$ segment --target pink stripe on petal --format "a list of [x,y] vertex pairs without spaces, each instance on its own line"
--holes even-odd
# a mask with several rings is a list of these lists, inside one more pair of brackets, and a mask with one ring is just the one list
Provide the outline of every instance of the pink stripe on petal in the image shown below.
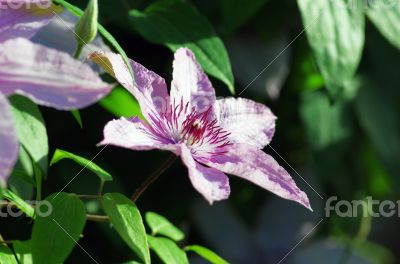
[[30,38],[36,34],[40,29],[48,24],[55,14],[56,14],[62,9],[52,4],[51,0],[0,0],[0,42],[19,37]]
[[185,145],[181,145],[181,157],[184,164],[188,167],[189,173],[189,177],[195,189],[211,204],[216,201],[224,200],[228,198],[230,194],[230,190],[229,181],[228,177],[223,173],[215,169],[205,167],[196,162],[193,158],[190,149]]
[[164,139],[160,138],[153,134],[152,129],[140,119],[136,117],[129,120],[125,118],[111,121],[105,126],[104,131],[104,140],[99,144],[104,145],[111,145],[125,148],[135,150],[148,150],[157,149],[168,150],[176,153],[178,148],[175,144]]
[[13,117],[11,112],[11,108],[6,98],[0,93],[0,185],[5,185],[10,174],[14,166],[17,159],[18,155],[19,146],[15,126],[14,128]]
[[68,54],[44,47],[44,46],[19,38],[0,43],[0,91],[7,95],[14,94],[20,94],[28,97],[35,102],[42,105],[64,110],[82,108],[91,105],[109,93],[112,86],[102,81],[100,77],[87,65],[73,58]]
[[206,162],[207,165],[214,168],[229,174],[235,175],[251,182],[283,198],[294,201],[312,210],[308,198],[306,194],[298,188],[296,184],[287,171],[278,164],[272,157],[253,146],[245,144],[233,144],[224,155],[216,156]]
[[228,98],[226,99],[217,100],[214,109],[215,114],[219,125],[225,130],[230,133],[229,140],[234,143],[244,143],[256,146],[261,149],[271,141],[275,131],[275,122],[276,118],[269,108],[262,104],[257,103],[247,99],[239,98]]
[[179,103],[182,98],[184,103],[189,102],[190,109],[194,106],[197,112],[204,112],[214,105],[216,98],[215,91],[210,81],[199,64],[196,60],[194,55],[191,50],[185,48],[181,48],[176,51],[173,66],[173,79],[171,87],[171,99],[177,103]]

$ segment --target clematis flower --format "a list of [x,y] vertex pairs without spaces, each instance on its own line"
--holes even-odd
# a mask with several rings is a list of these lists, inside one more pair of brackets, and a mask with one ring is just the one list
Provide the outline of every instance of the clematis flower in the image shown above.
[[171,151],[180,157],[188,169],[190,180],[194,187],[211,204],[215,201],[227,199],[230,194],[229,180],[225,173],[235,175],[251,182],[283,198],[295,201],[310,209],[309,201],[305,193],[298,188],[288,172],[277,163],[272,157],[260,150],[271,142],[275,129],[275,122],[276,118],[266,106],[246,99],[238,98],[216,99],[215,92],[208,78],[201,68],[190,50],[181,47],[175,54],[172,86],[169,96],[166,84],[164,79],[136,62],[131,61],[134,77],[134,81],[120,55],[109,53],[93,53],[90,57],[112,75],[128,90],[137,98],[147,122],[138,119],[128,120],[123,118],[109,122],[104,129],[104,138],[101,145],[112,145],[135,150],[148,150],[157,149]]
[[51,1],[41,0],[0,0],[0,136],[0,185],[5,184],[17,159],[19,146],[12,118],[11,108],[6,97],[15,94],[23,95],[40,105],[52,107],[61,110],[66,110],[82,108],[94,103],[109,92],[112,87],[106,83],[87,65],[73,58],[68,54],[33,43],[25,38],[31,37],[39,30],[50,21],[55,11]]

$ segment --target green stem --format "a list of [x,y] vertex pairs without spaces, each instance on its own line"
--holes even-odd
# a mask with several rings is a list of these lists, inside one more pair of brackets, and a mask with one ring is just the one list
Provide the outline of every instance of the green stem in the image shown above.
[[109,217],[107,216],[99,215],[95,215],[87,214],[86,217],[88,221],[101,222],[107,222],[109,221]]
[[78,43],[77,47],[74,54],[74,58],[79,59],[80,56],[82,52],[84,45],[83,45],[80,43]]
[[82,195],[76,194],[77,197],[81,199],[100,199],[101,197],[101,195]]
[[138,199],[146,189],[162,175],[177,159],[178,157],[174,155],[171,155],[169,159],[164,162],[159,169],[158,169],[145,180],[132,196],[131,199],[135,203]]
[[102,180],[101,179],[100,185],[98,191],[98,195],[99,197],[102,196],[104,185],[106,183]]

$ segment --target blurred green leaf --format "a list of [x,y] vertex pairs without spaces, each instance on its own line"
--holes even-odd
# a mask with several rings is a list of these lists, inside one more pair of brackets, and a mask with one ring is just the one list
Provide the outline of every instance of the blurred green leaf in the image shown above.
[[185,249],[187,251],[192,251],[196,253],[203,258],[213,264],[228,264],[228,262],[223,259],[222,258],[212,251],[202,246],[196,245],[189,245],[191,246],[186,246]]
[[366,13],[368,17],[375,25],[384,37],[393,45],[400,49],[400,41],[399,37],[400,33],[400,1],[377,1],[376,3],[372,3],[368,8]]
[[164,1],[158,1],[152,4],[143,12],[134,9],[130,13],[131,20],[134,26],[144,38],[153,43],[167,45],[173,52],[182,47],[186,47],[191,49],[194,53],[197,59],[207,73],[219,79],[227,85],[232,94],[234,91],[234,80],[228,54],[222,41],[216,34],[212,26],[206,18],[202,15],[192,6],[188,3],[179,1],[162,0]]
[[248,21],[268,0],[255,0],[251,1],[245,0],[238,0],[234,1],[230,0],[220,0],[221,5],[222,13],[223,24],[225,29],[228,34],[232,33],[242,25]]
[[8,247],[7,245],[0,244],[0,263],[9,264],[18,264],[18,263],[13,253]]
[[393,264],[395,263],[395,259],[393,254],[388,250],[382,246],[379,245],[368,241],[365,241],[359,242],[356,241],[352,243],[352,248],[360,255],[371,263],[376,264]]
[[146,221],[150,228],[151,228],[152,234],[154,236],[158,234],[163,235],[175,241],[179,241],[183,239],[184,237],[184,233],[176,227],[164,217],[160,215],[153,212],[147,212],[145,216]]
[[50,166],[51,166],[55,164],[64,159],[68,159],[73,161],[80,165],[96,174],[101,180],[105,182],[108,181],[112,181],[112,176],[107,172],[97,165],[91,161],[79,156],[69,152],[63,150],[57,149],[56,150],[51,161]]
[[150,255],[146,235],[145,228],[139,211],[135,204],[129,199],[121,194],[115,193],[104,194],[101,202],[104,210],[109,217],[110,221],[120,236],[131,249],[146,263],[150,263]]
[[127,117],[138,116],[144,120],[140,107],[136,99],[125,89],[120,86],[116,86],[108,96],[99,101],[99,104],[108,111],[118,117]]
[[327,87],[331,94],[335,96],[339,94],[344,82],[352,78],[356,71],[360,62],[363,50],[365,38],[365,20],[362,3],[354,3],[350,6],[347,0],[297,0],[302,15],[304,27],[311,47],[316,58],[317,63],[326,82]]
[[400,158],[400,117],[400,106],[399,101],[400,97],[399,93],[392,89],[388,86],[384,88],[380,85],[371,80],[368,80],[361,89],[356,100],[356,108],[358,117],[362,127],[370,138],[374,147],[377,151],[380,157],[393,175],[397,177],[400,170],[399,156]]
[[392,182],[387,172],[377,154],[369,144],[365,144],[361,151],[361,162],[360,167],[361,167],[366,178],[365,183],[369,194],[370,194],[374,197],[384,197],[389,194],[392,189]]
[[338,100],[335,102],[331,102],[326,94],[322,91],[306,92],[302,97],[300,108],[301,117],[305,126],[309,143],[314,150],[319,151],[324,150],[329,147],[347,140],[352,135],[351,121],[349,118],[348,107],[345,103]]
[[22,146],[23,146],[35,163],[37,163],[44,174],[47,174],[48,160],[47,154],[49,150],[47,133],[44,121],[38,107],[31,101],[25,97],[16,95],[9,98],[12,105],[14,120],[18,135],[19,140]]
[[184,251],[177,246],[175,242],[169,239],[162,237],[158,237],[148,236],[148,240],[150,247],[158,256],[163,262],[163,263],[170,264],[189,264],[185,251]]
[[33,219],[34,217],[35,219],[35,211],[33,207],[27,203],[21,198],[10,190],[3,190],[5,191],[0,191],[2,194],[2,196],[14,204],[18,208],[28,216]]
[[315,59],[313,58],[311,52],[303,51],[301,55],[300,54],[301,60],[296,73],[295,85],[299,91],[306,91],[317,90],[323,88],[325,84],[323,77],[318,70],[315,63]]
[[13,243],[13,247],[16,254],[17,259],[20,264],[33,264],[32,255],[31,250],[30,241],[14,241]]
[[49,215],[43,214],[46,212],[37,215],[32,232],[31,244],[33,263],[49,264],[62,263],[66,260],[76,245],[84,229],[86,221],[86,212],[85,207],[81,200],[74,195],[65,193],[55,193],[45,199],[52,205],[49,208]]

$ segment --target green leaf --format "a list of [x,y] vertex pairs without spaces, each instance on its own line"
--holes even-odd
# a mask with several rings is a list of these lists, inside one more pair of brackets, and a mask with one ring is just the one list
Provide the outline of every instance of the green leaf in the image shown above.
[[69,152],[63,150],[57,149],[56,150],[51,161],[50,166],[51,166],[55,164],[64,159],[68,159],[73,161],[80,165],[96,174],[101,180],[105,182],[108,181],[112,181],[112,176],[107,172],[97,165],[91,161],[79,156]]
[[311,91],[304,93],[300,107],[301,117],[305,126],[309,143],[314,151],[321,151],[349,139],[352,133],[351,122],[349,118],[348,107],[345,103],[338,100],[331,102],[328,96],[322,91]]
[[33,228],[31,242],[33,263],[49,264],[62,263],[66,260],[76,245],[83,231],[86,221],[86,212],[85,207],[81,200],[72,194],[62,193],[56,193],[45,199],[51,204],[50,208],[49,215],[44,212],[40,214],[38,213]]
[[71,114],[72,114],[74,118],[77,122],[79,124],[80,128],[83,128],[83,124],[81,116],[79,110],[71,110]]
[[[118,41],[100,24],[98,24],[98,30],[101,35],[107,40],[122,57],[125,63],[130,71],[132,78],[134,78],[133,71],[126,53],[123,48],[119,45]],[[59,4],[63,6],[75,15],[79,17],[81,17],[84,13],[84,11],[77,7],[71,4],[64,0],[53,0],[53,2]]]
[[242,25],[248,21],[253,15],[257,13],[260,9],[268,0],[254,0],[250,1],[246,0],[234,0],[236,1],[228,0],[220,0],[221,4],[223,22],[225,30],[228,34],[232,33]]
[[34,183],[34,173],[32,161],[29,155],[25,149],[23,148],[25,147],[20,146],[19,153],[19,158],[13,170],[12,175],[13,176],[17,177],[33,185]]
[[23,212],[32,219],[35,218],[35,211],[33,207],[27,203],[17,195],[10,190],[3,190],[5,191],[0,191],[2,192],[2,196],[8,200],[13,203]]
[[135,204],[129,199],[121,194],[115,193],[104,194],[101,202],[104,210],[109,217],[110,221],[120,236],[131,249],[146,263],[150,263],[150,255],[146,235],[145,228],[139,211]]
[[120,86],[118,86],[113,89],[111,93],[100,101],[99,100],[99,104],[108,111],[118,117],[127,117],[138,116],[142,119],[144,119],[139,105],[135,98],[125,89]]
[[169,239],[162,237],[158,237],[148,236],[148,240],[150,247],[159,257],[164,263],[169,264],[188,264],[189,262],[186,255],[185,251],[184,251],[177,246],[175,242]]
[[19,140],[34,162],[38,164],[43,173],[46,174],[48,165],[48,153],[49,149],[48,144],[48,139],[44,121],[38,107],[31,101],[25,97],[16,95],[9,98],[12,105],[12,109]]
[[328,89],[332,95],[338,95],[345,81],[350,80],[354,75],[360,62],[364,45],[365,37],[365,19],[363,11],[363,6],[360,2],[350,6],[348,2],[353,0],[297,0],[302,15],[304,27],[311,47],[321,72],[326,82]]
[[17,259],[20,264],[33,264],[31,249],[30,242],[29,240],[27,241],[14,241],[13,243],[13,247],[16,254]]
[[150,228],[151,228],[152,234],[154,236],[158,234],[163,235],[175,241],[179,241],[183,239],[184,237],[184,233],[176,227],[164,217],[160,215],[153,212],[147,212],[145,216],[146,221]]
[[375,25],[381,33],[391,44],[400,49],[400,41],[399,37],[400,33],[400,1],[377,1],[377,3],[370,5],[366,13],[368,17]]
[[356,100],[356,111],[362,127],[372,142],[373,145],[380,157],[389,170],[390,173],[397,178],[400,167],[400,163],[398,162],[398,158],[400,155],[400,137],[400,118],[399,120],[400,107],[399,103],[400,93],[397,91],[399,86],[392,86],[388,84],[388,87],[383,88],[372,80],[368,80],[361,89]]
[[198,61],[207,73],[219,79],[227,85],[232,94],[234,91],[234,80],[228,55],[225,47],[222,41],[216,34],[212,26],[207,19],[188,3],[179,1],[163,0],[165,1],[158,1],[149,6],[144,12],[137,10],[133,10],[129,13],[133,24],[138,31],[144,38],[153,43],[165,45],[174,51],[181,47],[186,47],[191,49],[194,53]]
[[9,264],[18,264],[18,263],[13,253],[12,252],[8,247],[8,246],[0,244],[0,263]]
[[83,14],[78,21],[75,27],[76,39],[78,43],[78,49],[83,47],[86,45],[91,43],[95,38],[97,34],[98,26],[98,17],[99,13],[98,2],[97,0],[90,0]]
[[187,251],[191,251],[196,253],[203,258],[213,264],[228,264],[228,262],[223,259],[215,253],[212,251],[202,246],[196,245],[189,245],[191,246],[186,246],[185,249]]

